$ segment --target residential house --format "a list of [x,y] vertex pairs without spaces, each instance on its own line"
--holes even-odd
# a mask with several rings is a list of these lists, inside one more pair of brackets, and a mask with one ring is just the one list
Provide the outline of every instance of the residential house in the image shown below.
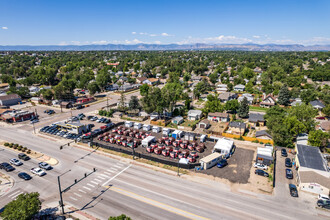
[[10,89],[9,88],[9,84],[7,83],[1,83],[0,86],[0,90]]
[[269,140],[272,140],[272,136],[265,130],[258,130],[260,131],[256,131],[255,137],[257,138]]
[[202,111],[200,110],[189,110],[188,113],[188,120],[189,120],[193,121],[198,120],[200,119],[202,115]]
[[245,86],[241,84],[237,84],[239,85],[234,86],[233,90],[234,88],[234,91],[243,92],[245,90]]
[[260,104],[261,107],[266,107],[268,108],[273,106],[277,103],[276,102],[275,98],[270,94],[268,95],[264,98]]
[[226,84],[221,84],[217,85],[217,86],[216,90],[218,93],[227,92],[228,89]]
[[311,101],[310,103],[313,107],[314,108],[320,110],[322,110],[325,106],[322,102],[318,100],[313,100],[315,101]]
[[330,121],[325,121],[320,124],[320,128],[319,129],[325,132],[329,132],[330,130]]
[[15,105],[21,102],[22,101],[20,96],[16,94],[12,94],[8,95],[0,96],[0,106],[8,106]]
[[115,74],[116,77],[120,77],[123,76],[124,73],[121,71],[119,71],[116,73]]
[[291,104],[291,106],[296,106],[302,104],[302,100],[300,98],[296,98]]
[[192,81],[197,82],[201,81],[202,79],[202,77],[200,76],[192,76],[191,79]]
[[265,121],[264,116],[263,114],[255,113],[250,113],[249,116],[248,122],[253,124],[254,127],[259,126],[265,126]]
[[245,123],[241,122],[233,121],[232,120],[229,124],[227,132],[228,133],[234,134],[242,136],[245,132],[246,128],[247,127]]
[[198,127],[204,129],[208,129],[211,125],[209,120],[205,119],[203,119],[203,120],[199,122]]
[[296,147],[295,166],[297,170],[297,176],[296,180],[297,180],[300,190],[316,194],[316,195],[321,194],[329,195],[330,183],[330,172],[328,172],[327,164],[322,155],[319,148],[313,146],[303,145],[297,144]]
[[230,118],[228,113],[215,112],[213,113],[209,113],[208,116],[208,120],[212,121],[221,122],[226,122],[230,121]]
[[148,81],[150,81],[146,83],[149,85],[157,85],[159,83],[159,79],[155,78],[149,78]]
[[119,89],[119,88],[118,84],[113,84],[106,86],[106,90],[110,91],[114,91]]
[[256,73],[262,73],[263,72],[261,68],[260,67],[256,67],[253,71]]
[[182,116],[179,116],[175,117],[171,120],[173,124],[177,124],[178,125],[182,123],[183,123],[184,120]]
[[220,101],[226,103],[228,101],[233,100],[231,99],[235,99],[239,96],[235,93],[229,92],[225,92],[220,94],[219,95],[218,97]]
[[145,84],[147,79],[146,77],[139,77],[137,78],[136,79],[136,83],[143,84]]
[[248,102],[249,106],[250,105],[253,103],[254,97],[253,95],[248,93],[246,93],[242,94],[239,98],[238,96],[238,102],[242,102],[244,98],[246,98]]

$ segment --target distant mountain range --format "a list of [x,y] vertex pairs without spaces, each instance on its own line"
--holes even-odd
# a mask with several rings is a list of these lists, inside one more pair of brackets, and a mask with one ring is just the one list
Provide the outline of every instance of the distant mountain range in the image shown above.
[[296,44],[285,45],[271,44],[263,44],[265,45],[257,44],[202,44],[199,43],[195,44],[185,44],[181,45],[177,44],[136,44],[132,45],[118,44],[96,45],[46,45],[34,46],[28,45],[0,46],[0,51],[81,51],[104,50],[221,50],[244,51],[330,51],[330,45],[317,45],[307,46]]

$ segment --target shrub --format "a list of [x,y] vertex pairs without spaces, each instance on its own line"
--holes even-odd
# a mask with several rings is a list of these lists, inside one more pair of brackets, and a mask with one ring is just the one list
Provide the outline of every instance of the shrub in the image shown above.
[[22,148],[25,150],[27,150],[27,147]]
[[251,141],[254,143],[258,143],[260,142],[256,139],[257,140]]
[[13,143],[9,143],[9,147],[13,147]]
[[16,148],[20,151],[22,150],[22,146],[20,145]]
[[259,142],[261,144],[265,144],[263,142]]
[[5,141],[4,146],[9,146],[9,144],[10,143],[6,142]]
[[29,148],[26,153],[29,154],[31,153],[31,150]]
[[23,148],[23,149],[20,150],[23,152],[25,152],[27,150]]
[[18,144],[14,144],[14,147],[16,147],[15,150],[19,145]]

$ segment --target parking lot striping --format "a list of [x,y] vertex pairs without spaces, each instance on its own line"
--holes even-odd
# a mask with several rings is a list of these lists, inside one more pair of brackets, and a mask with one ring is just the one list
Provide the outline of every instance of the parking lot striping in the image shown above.
[[112,173],[116,171],[112,170],[108,170],[110,169],[106,170],[109,172],[113,172]]
[[77,199],[73,197],[70,196],[69,198],[73,200],[77,201]]
[[73,194],[77,195],[75,196],[82,197],[80,194],[76,193]]
[[104,173],[109,175],[113,175],[110,173],[105,171]]
[[114,191],[121,194],[140,201],[159,208],[176,214],[190,219],[200,219],[207,220],[210,218],[203,217],[181,209],[159,202],[154,200],[137,194],[120,188],[112,186],[110,187],[108,186],[110,190]]
[[100,174],[101,176],[106,177],[111,177],[109,176],[104,174]]
[[99,175],[97,178],[104,180],[107,179]]
[[100,183],[93,181],[89,181],[92,183],[97,185],[98,184]]
[[112,168],[114,167],[110,168],[114,171],[118,171],[118,169],[116,168]]
[[108,180],[101,185],[103,186],[107,185],[110,181],[114,179],[119,175],[129,168],[130,167],[133,165],[131,164],[124,169]]
[[83,193],[87,193],[86,192],[80,189],[77,190],[81,192]]
[[94,188],[95,186],[89,183],[85,184],[87,185]]
[[91,189],[85,186],[82,187],[86,189],[88,190],[92,190]]
[[20,189],[19,191],[17,191],[9,195],[8,196],[8,197],[13,198],[15,198],[13,197],[17,194],[20,194],[21,193]]

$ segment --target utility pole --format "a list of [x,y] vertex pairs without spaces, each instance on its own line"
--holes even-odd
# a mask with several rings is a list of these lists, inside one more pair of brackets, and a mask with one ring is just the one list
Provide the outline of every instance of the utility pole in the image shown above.
[[178,170],[177,175],[180,176],[179,171],[180,158],[178,161]]
[[34,134],[36,134],[35,126],[35,122],[31,123],[33,124]]
[[108,99],[108,95],[107,97],[107,110],[109,113],[109,108]]

